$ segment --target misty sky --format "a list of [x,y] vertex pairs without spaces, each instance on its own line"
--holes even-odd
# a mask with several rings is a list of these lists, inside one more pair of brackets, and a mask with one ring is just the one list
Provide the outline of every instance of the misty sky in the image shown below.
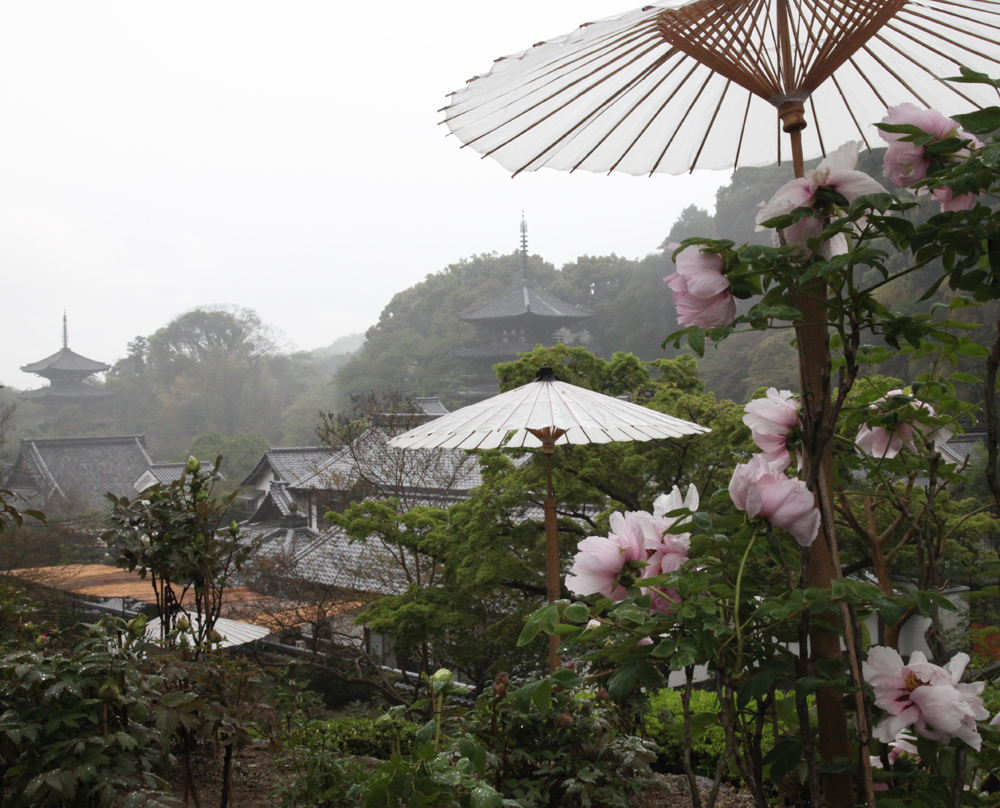
[[490,67],[494,59],[632,7],[607,0],[515,0],[490,4],[441,0],[355,4],[324,2],[51,2],[5,3],[0,11],[0,254],[4,281],[0,383],[24,389],[42,382],[17,368],[59,350],[63,309],[68,310],[71,349],[109,364],[124,355],[127,343],[197,305],[228,304],[252,308],[286,337],[286,347],[313,349],[371,326],[392,295],[465,256],[516,249],[522,208],[528,221],[530,249],[559,266],[582,254],[641,257],[655,250],[682,209],[692,203],[709,208],[727,173],[647,178],[542,172],[511,179],[501,167],[465,149],[438,124],[447,93]]

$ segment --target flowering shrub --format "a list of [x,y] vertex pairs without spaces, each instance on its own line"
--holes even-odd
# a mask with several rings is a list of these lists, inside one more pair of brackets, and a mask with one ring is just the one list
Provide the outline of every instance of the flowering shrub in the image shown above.
[[734,504],[752,518],[764,517],[775,527],[787,531],[804,547],[813,544],[819,528],[820,515],[811,492],[802,480],[788,478],[783,472],[774,470],[764,455],[755,455],[748,463],[738,465],[729,484],[729,492]]
[[[685,499],[675,485],[670,495],[661,495],[654,504],[653,514],[643,511],[612,514],[610,520],[611,532],[608,537],[590,537],[580,542],[570,575],[566,578],[566,587],[580,595],[601,594],[614,600],[622,600],[627,594],[626,587],[635,580],[651,578],[679,569],[688,559],[689,535],[674,535],[669,532],[676,520],[666,514],[682,509],[696,508],[698,504],[698,490],[690,488]],[[653,595],[655,611],[667,611],[676,595],[673,591],[650,587],[643,590]]]
[[[800,358],[802,393],[772,389],[747,407],[744,421],[761,451],[738,465],[727,488],[738,513],[675,498],[670,525],[655,525],[656,514],[636,512],[615,516],[610,535],[582,541],[566,586],[588,602],[550,604],[529,618],[521,638],[526,643],[541,631],[561,635],[564,655],[575,658],[619,700],[643,688],[680,687],[684,764],[694,785],[691,753],[703,719],[690,707],[695,683],[713,690],[725,743],[715,776],[734,768],[760,808],[776,801],[843,806],[887,800],[884,806],[988,804],[989,773],[1000,770],[1000,734],[982,702],[983,683],[963,681],[969,659],[947,646],[940,611],[955,608],[942,591],[948,578],[942,560],[974,513],[951,514],[947,487],[960,480],[964,467],[949,462],[939,451],[969,413],[1000,426],[996,396],[1000,359],[1000,330],[992,350],[970,339],[967,307],[1000,299],[1000,213],[982,202],[1000,195],[1000,106],[951,118],[902,106],[889,111],[880,127],[890,144],[885,173],[890,180],[943,202],[944,211],[919,224],[908,217],[917,202],[892,197],[880,183],[856,170],[857,144],[845,144],[763,204],[756,221],[773,232],[773,247],[737,246],[726,240],[689,239],[677,250],[678,274],[669,279],[683,328],[665,340],[703,353],[706,339],[719,342],[740,329],[793,329]],[[884,304],[887,286],[939,266],[922,301],[946,285],[950,293],[926,313],[904,314]],[[930,619],[929,654],[914,651],[906,661],[897,648],[902,626],[918,614]],[[846,577],[837,538],[849,526],[872,573],[871,579]],[[914,359],[911,387],[883,383],[874,367],[899,353]],[[737,316],[704,316],[711,296],[755,299]],[[999,508],[998,446],[987,444],[987,483]],[[903,561],[917,588],[911,595],[896,591],[893,580]],[[877,613],[885,644],[877,644],[863,621]],[[956,395],[962,384],[973,401],[984,400],[983,411]],[[964,70],[962,81],[1000,83]]]

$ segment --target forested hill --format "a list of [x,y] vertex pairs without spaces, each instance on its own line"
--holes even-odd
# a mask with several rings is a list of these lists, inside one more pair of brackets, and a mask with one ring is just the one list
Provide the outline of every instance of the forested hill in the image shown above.
[[[673,354],[660,348],[663,338],[676,328],[675,312],[664,277],[674,271],[668,244],[693,236],[724,238],[739,242],[765,243],[768,234],[755,232],[755,217],[760,203],[769,199],[777,188],[791,177],[790,165],[735,170],[729,185],[719,189],[715,215],[691,206],[674,223],[664,222],[664,240],[659,250],[638,261],[612,256],[584,256],[558,269],[538,256],[529,258],[528,284],[596,313],[584,323],[592,338],[588,347],[606,357],[616,351],[628,351],[648,361]],[[457,317],[518,286],[524,274],[520,254],[491,255],[463,259],[393,297],[367,335],[368,339],[361,353],[337,372],[337,387],[342,397],[371,390],[404,392],[414,395],[439,395],[460,388],[460,365],[449,352],[475,344],[477,331]],[[702,367],[709,387],[724,397],[741,398],[761,384],[794,384],[794,356],[785,333],[740,337],[728,351],[707,355]],[[862,154],[860,168],[878,176],[881,172],[881,152]]]

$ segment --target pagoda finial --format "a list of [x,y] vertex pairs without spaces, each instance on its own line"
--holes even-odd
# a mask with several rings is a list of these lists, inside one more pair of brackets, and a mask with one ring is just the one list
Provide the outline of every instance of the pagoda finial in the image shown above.
[[66,311],[64,309],[63,318],[63,347],[64,349],[68,348],[68,327]]
[[522,218],[520,226],[521,238],[522,275],[526,280],[528,273],[528,250],[527,227],[526,221],[524,216],[524,212],[522,209]]

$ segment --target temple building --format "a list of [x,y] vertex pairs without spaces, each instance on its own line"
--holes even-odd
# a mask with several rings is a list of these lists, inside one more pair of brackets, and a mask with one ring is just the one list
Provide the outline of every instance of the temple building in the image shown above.
[[472,401],[481,400],[499,392],[492,365],[515,360],[520,353],[532,351],[539,344],[550,347],[560,343],[579,344],[587,341],[586,332],[581,329],[582,321],[592,316],[592,312],[564,301],[529,285],[528,266],[527,225],[522,217],[521,228],[521,250],[523,278],[519,286],[475,309],[459,315],[459,319],[474,325],[480,336],[480,345],[455,351],[453,355],[467,360],[468,372],[464,378],[469,387],[458,394]]
[[104,363],[89,359],[69,349],[67,319],[64,312],[63,321],[63,345],[60,351],[44,359],[21,367],[23,372],[36,374],[49,380],[50,385],[18,394],[20,399],[39,401],[45,405],[58,406],[106,398],[112,395],[101,388],[91,386],[86,383],[86,379],[95,374],[109,370],[110,366]]

